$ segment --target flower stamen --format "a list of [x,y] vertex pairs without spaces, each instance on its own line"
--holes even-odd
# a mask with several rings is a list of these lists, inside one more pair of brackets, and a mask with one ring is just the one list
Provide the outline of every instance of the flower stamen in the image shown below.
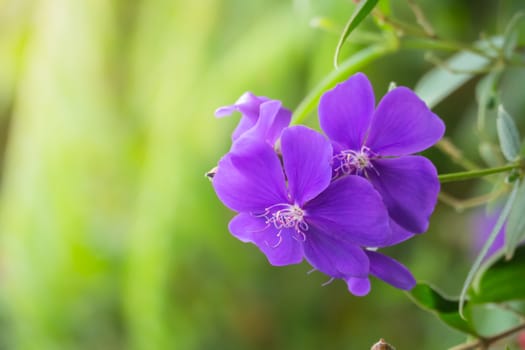
[[343,150],[333,157],[333,162],[337,165],[334,170],[334,177],[336,178],[351,174],[368,176],[367,169],[372,169],[379,175],[377,171],[372,164],[371,160],[378,156],[366,146],[362,146],[361,150],[357,151],[349,149],[347,150]]
[[267,229],[271,225],[272,225],[279,230],[276,236],[278,238],[278,242],[273,245],[267,244],[274,248],[278,247],[281,243],[283,238],[281,234],[282,230],[291,228],[295,230],[292,236],[295,240],[302,242],[306,240],[305,232],[308,231],[309,227],[308,223],[304,219],[305,211],[296,204],[280,203],[267,207],[263,213],[255,215],[257,217],[264,217]]

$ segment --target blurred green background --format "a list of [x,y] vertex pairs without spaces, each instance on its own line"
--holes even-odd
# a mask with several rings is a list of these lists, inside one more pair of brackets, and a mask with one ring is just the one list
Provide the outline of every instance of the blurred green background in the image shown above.
[[[230,134],[239,118],[214,119],[214,108],[232,103],[245,91],[282,100],[291,110],[332,68],[332,57],[340,31],[355,7],[350,0],[275,0],[0,0],[0,137],[1,173],[0,222],[0,349],[367,349],[382,336],[399,349],[444,349],[465,339],[411,303],[404,293],[374,280],[372,294],[361,299],[350,295],[341,280],[321,288],[327,277],[316,273],[307,276],[308,264],[279,268],[271,267],[256,247],[239,242],[228,233],[227,224],[232,214],[219,202],[204,175],[229,148]],[[388,251],[411,269],[417,278],[429,281],[456,295],[472,261],[468,217],[439,204],[427,233]],[[500,32],[511,15],[524,4],[519,1],[425,1],[419,2],[440,35],[457,40],[474,41],[482,31],[490,35]],[[425,60],[423,51],[404,49],[365,66],[379,97],[384,94],[390,81],[411,87],[432,65]],[[466,154],[476,158],[474,83],[470,83],[435,108],[448,125],[447,135],[464,147]],[[524,117],[523,73],[516,71],[505,79],[509,112]],[[441,152],[434,150],[427,152],[441,172],[459,170]],[[335,32],[312,28],[310,21],[319,16],[331,19]],[[469,183],[444,188],[465,197],[479,190]],[[404,1],[395,4],[395,15],[414,21]],[[346,45],[342,58],[361,47]],[[374,28],[370,20],[363,27]]]

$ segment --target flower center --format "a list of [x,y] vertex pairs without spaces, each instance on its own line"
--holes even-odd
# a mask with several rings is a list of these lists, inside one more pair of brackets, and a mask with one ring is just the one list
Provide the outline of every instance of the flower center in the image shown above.
[[280,245],[282,241],[282,230],[292,228],[294,233],[292,237],[297,240],[303,242],[307,239],[304,231],[308,231],[309,227],[308,223],[304,219],[305,211],[296,204],[280,203],[266,208],[264,213],[256,216],[265,218],[265,222],[268,226],[272,225],[279,230],[276,236],[278,242],[271,244],[267,242],[268,245],[274,248]]
[[374,169],[371,159],[375,158],[376,156],[368,147],[364,146],[359,151],[351,150],[350,149],[342,151],[333,157],[334,162],[335,166],[334,171],[335,172],[334,177],[339,177],[352,174],[359,175],[363,175],[367,176],[367,169]]

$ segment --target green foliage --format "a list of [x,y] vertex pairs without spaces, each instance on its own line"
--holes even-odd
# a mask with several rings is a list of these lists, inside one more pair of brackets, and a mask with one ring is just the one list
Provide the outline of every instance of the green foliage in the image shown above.
[[514,161],[518,158],[520,151],[520,139],[519,132],[514,121],[510,115],[506,112],[504,108],[500,105],[498,109],[497,125],[497,129],[500,143],[501,150],[503,154],[508,161]]
[[438,104],[451,94],[462,86],[475,75],[477,70],[483,69],[490,63],[489,59],[476,53],[464,51],[456,54],[447,60],[440,66],[434,68],[421,77],[414,89],[418,96],[426,102],[428,106],[432,108]]
[[525,181],[523,181],[517,193],[517,198],[515,203],[509,215],[509,218],[507,223],[505,236],[506,240],[505,247],[506,258],[511,259],[517,246],[525,239]]
[[468,274],[463,284],[462,290],[459,299],[459,311],[463,316],[463,310],[468,291],[471,285],[482,265],[487,255],[488,250],[489,250],[506,221],[510,212],[513,207],[519,187],[519,181],[515,181],[512,191],[509,196],[496,223],[488,237],[484,243],[473,264],[470,269]]
[[514,56],[515,49],[518,43],[518,39],[519,33],[518,28],[521,23],[525,18],[525,12],[517,12],[511,19],[508,23],[504,33],[504,41],[502,49],[504,56],[508,59],[512,59],[513,54]]
[[486,270],[480,276],[475,288],[471,289],[469,301],[472,303],[501,303],[516,300],[525,300],[525,284],[516,282],[525,280],[525,246],[517,248],[512,259],[508,261],[505,257],[501,257]]
[[465,310],[466,318],[462,318],[459,312],[459,300],[454,300],[444,296],[433,287],[426,283],[419,282],[408,294],[420,307],[436,314],[436,316],[449,326],[460,331],[476,336],[478,335],[469,317],[467,309],[467,305],[465,305]]
[[[238,118],[215,120],[214,108],[234,102],[245,90],[283,100],[287,107],[298,105],[294,112],[295,124],[314,114],[321,94],[354,72],[364,70],[378,86],[386,87],[393,79],[401,85],[416,86],[417,93],[447,121],[447,136],[461,147],[462,155],[484,168],[469,146],[479,144],[472,122],[473,77],[486,74],[478,85],[479,118],[483,125],[495,125],[490,112],[501,99],[515,118],[513,127],[503,115],[498,120],[504,154],[516,159],[516,133],[523,125],[525,105],[508,94],[523,87],[508,79],[509,74],[519,75],[523,45],[523,15],[511,16],[524,6],[518,1],[510,1],[497,12],[498,21],[508,24],[499,40],[478,39],[480,31],[499,35],[491,0],[473,8],[456,1],[417,1],[440,36],[428,37],[404,2],[361,1],[338,40],[329,32],[317,33],[307,25],[313,17],[327,18],[330,30],[344,24],[351,7],[347,1],[255,1],[227,0],[179,1],[163,0],[125,1],[9,0],[0,2],[0,152],[1,157],[0,238],[0,348],[13,349],[316,349],[324,347],[362,349],[382,335],[398,348],[438,350],[463,338],[416,312],[396,290],[377,284],[368,298],[352,298],[339,283],[320,289],[324,277],[313,274],[306,277],[306,265],[279,269],[271,268],[256,250],[231,239],[226,226],[232,214],[220,206],[203,174],[229,149],[229,135]],[[438,206],[429,232],[395,251],[418,276],[456,289],[472,239],[467,219]],[[473,305],[522,298],[524,252],[519,246],[512,260],[482,265],[475,288],[468,288],[467,321],[458,317],[458,301],[446,298],[427,284],[419,284],[410,295],[421,305],[458,331],[477,335],[468,316]],[[520,186],[508,215],[508,251],[512,251],[523,238],[524,185]],[[508,173],[495,141],[495,128],[487,127],[482,142],[495,152],[494,162]],[[470,184],[456,188],[443,186],[463,199],[483,190],[482,185]],[[429,155],[440,171],[449,168],[449,159],[432,150]],[[333,48],[341,62],[337,71],[331,66]],[[375,32],[365,32],[361,27],[375,24]],[[488,180],[501,186],[504,177]],[[449,57],[424,62],[426,57]],[[516,180],[523,174],[513,168]],[[371,15],[376,22],[363,20]]]
[[483,133],[485,130],[486,121],[487,117],[487,113],[495,109],[497,104],[498,99],[497,92],[498,88],[498,84],[500,80],[502,75],[502,71],[498,69],[488,74],[480,80],[476,87],[476,97],[478,102],[478,106],[477,125],[479,131]]
[[348,21],[341,35],[335,51],[334,58],[334,65],[337,69],[339,61],[340,51],[345,42],[354,29],[356,29],[363,20],[367,17],[377,4],[379,0],[361,0],[355,9],[354,12]]

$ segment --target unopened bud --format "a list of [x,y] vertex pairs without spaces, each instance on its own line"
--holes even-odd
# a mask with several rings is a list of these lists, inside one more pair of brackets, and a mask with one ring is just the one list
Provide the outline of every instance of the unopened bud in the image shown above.
[[380,339],[379,342],[378,342],[372,346],[370,350],[395,350],[395,348],[391,345],[387,343],[386,343],[384,339]]
[[209,171],[205,173],[205,176],[211,181],[217,172],[218,168],[217,166],[213,168]]

